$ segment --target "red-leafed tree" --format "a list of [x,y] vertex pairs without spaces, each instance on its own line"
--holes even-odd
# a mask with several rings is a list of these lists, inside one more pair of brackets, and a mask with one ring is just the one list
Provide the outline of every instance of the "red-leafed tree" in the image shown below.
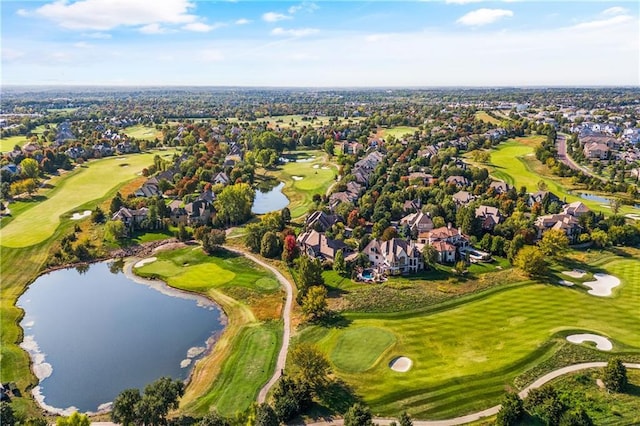
[[293,260],[297,257],[298,253],[298,249],[296,241],[295,236],[290,234],[285,236],[283,247],[282,260],[289,264],[293,262]]

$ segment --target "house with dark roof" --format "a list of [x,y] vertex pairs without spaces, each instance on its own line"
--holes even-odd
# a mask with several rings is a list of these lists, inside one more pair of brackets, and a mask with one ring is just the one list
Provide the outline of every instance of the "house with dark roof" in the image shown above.
[[433,229],[434,225],[430,217],[426,214],[420,211],[415,213],[411,213],[404,217],[400,221],[401,226],[407,225],[412,232],[417,234],[429,231]]
[[453,201],[454,201],[456,205],[465,205],[469,203],[475,199],[476,197],[469,192],[465,191],[460,191],[452,195]]
[[334,214],[328,214],[322,211],[316,211],[311,214],[308,217],[305,224],[307,229],[313,229],[319,232],[324,232],[336,223],[343,222],[342,218],[338,215]]
[[187,217],[187,225],[202,225],[206,224],[209,219],[213,214],[214,210],[212,204],[205,200],[200,199],[184,205],[184,209],[186,213]]
[[545,203],[549,204],[553,202],[560,203],[560,198],[556,196],[556,195],[549,191],[538,191],[529,195],[528,204],[530,208],[537,203],[544,205]]
[[580,234],[581,234],[582,229],[577,218],[568,214],[553,214],[540,216],[536,218],[534,225],[537,231],[537,238],[540,239],[545,232],[551,229],[555,229],[563,231],[571,243],[576,243]]
[[149,209],[145,207],[138,209],[130,209],[125,207],[121,207],[118,211],[113,214],[112,219],[114,221],[118,220],[124,223],[126,227],[130,230],[132,230],[138,225],[147,217]]
[[497,208],[492,206],[480,205],[475,210],[475,216],[480,219],[482,225],[482,229],[488,231],[493,230],[496,225],[500,223],[503,219],[503,217]]
[[502,194],[506,193],[515,187],[512,186],[514,185],[509,185],[508,183],[501,181],[494,181],[490,184],[489,188],[494,190],[495,194]]
[[445,182],[450,185],[454,185],[459,188],[461,188],[469,185],[470,184],[469,180],[465,177],[460,175],[454,175],[446,178]]
[[342,250],[345,255],[350,251],[349,247],[341,241],[327,238],[325,234],[316,231],[312,229],[299,235],[296,241],[302,252],[313,258],[318,258],[330,261],[333,261],[338,250]]

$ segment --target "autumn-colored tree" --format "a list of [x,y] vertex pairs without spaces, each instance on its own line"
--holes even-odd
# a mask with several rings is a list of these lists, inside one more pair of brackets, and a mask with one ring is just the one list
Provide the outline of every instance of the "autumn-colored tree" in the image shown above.
[[295,237],[296,236],[288,234],[284,239],[282,256],[282,260],[286,262],[287,264],[291,264],[298,254],[298,249]]

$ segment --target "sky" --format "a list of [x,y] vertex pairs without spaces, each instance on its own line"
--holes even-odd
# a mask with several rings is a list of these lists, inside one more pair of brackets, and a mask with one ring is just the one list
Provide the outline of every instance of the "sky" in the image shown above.
[[522,86],[640,86],[640,1],[425,0],[421,1],[311,1],[95,0],[17,1],[0,0],[0,49],[2,56],[1,85],[69,85],[343,87]]

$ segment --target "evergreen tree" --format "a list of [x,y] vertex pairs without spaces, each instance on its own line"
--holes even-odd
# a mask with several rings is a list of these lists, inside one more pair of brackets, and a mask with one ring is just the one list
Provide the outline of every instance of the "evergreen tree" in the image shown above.
[[607,389],[614,392],[622,392],[626,388],[628,381],[626,368],[623,364],[621,360],[617,359],[611,359],[608,363],[605,369],[603,381]]

